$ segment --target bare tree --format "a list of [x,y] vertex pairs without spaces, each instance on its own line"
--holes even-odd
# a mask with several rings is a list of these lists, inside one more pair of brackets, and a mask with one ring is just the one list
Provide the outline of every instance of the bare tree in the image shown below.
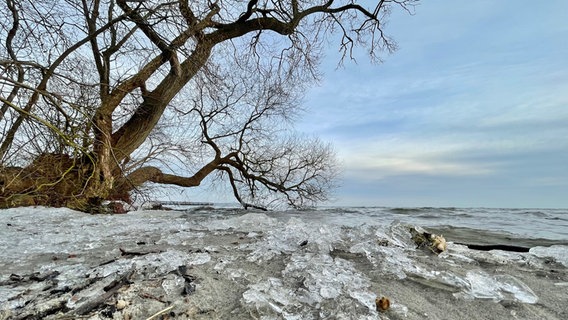
[[383,32],[383,26],[392,8],[410,9],[417,0],[382,0],[367,6],[355,1],[268,1],[213,1],[51,0],[5,0],[0,6],[1,47],[0,72],[0,207],[29,204],[63,205],[84,210],[103,199],[129,199],[129,192],[148,182],[189,187],[199,186],[206,177],[213,176],[228,183],[238,201],[247,207],[280,199],[291,205],[299,206],[325,200],[335,181],[336,165],[331,147],[315,139],[295,134],[291,126],[299,108],[304,89],[318,79],[317,68],[322,46],[337,32],[343,57],[351,57],[353,48],[360,45],[368,49],[371,59],[380,60],[379,52],[394,51],[395,45]]

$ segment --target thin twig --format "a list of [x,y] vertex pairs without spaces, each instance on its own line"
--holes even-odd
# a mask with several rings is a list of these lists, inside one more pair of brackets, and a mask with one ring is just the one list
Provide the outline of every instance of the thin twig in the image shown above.
[[172,306],[166,308],[158,312],[146,319],[146,320],[150,320],[153,319],[158,316],[169,311],[170,310],[174,308],[173,304]]

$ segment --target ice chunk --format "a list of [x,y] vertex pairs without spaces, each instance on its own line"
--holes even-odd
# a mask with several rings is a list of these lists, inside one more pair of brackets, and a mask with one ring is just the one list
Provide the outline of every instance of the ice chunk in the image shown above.
[[181,295],[184,289],[185,285],[185,279],[179,275],[173,274],[169,274],[164,277],[161,284],[169,300],[173,300]]
[[96,277],[103,277],[103,278],[115,273],[121,273],[132,268],[134,264],[134,259],[130,260],[123,259],[109,264],[105,264],[94,268],[91,276]]
[[129,259],[121,259],[111,264],[103,265],[94,269],[95,276],[106,277],[111,274],[116,273],[121,273],[131,268],[135,265],[138,269],[142,269],[144,267],[150,267],[160,274],[164,274],[174,270],[180,266],[189,265],[198,265],[207,263],[211,260],[211,256],[207,253],[188,253],[177,250],[171,249],[166,251],[157,253],[152,253]]
[[469,292],[465,292],[473,298],[486,299],[492,299],[498,301],[502,300],[503,296],[499,293],[499,287],[497,283],[495,283],[495,279],[486,273],[481,271],[476,272],[467,272],[466,280],[469,284]]
[[235,261],[236,257],[232,256],[226,256],[221,260],[217,261],[213,269],[219,272],[225,269],[227,266]]
[[57,277],[57,286],[60,288],[68,287],[72,288],[85,281],[87,276],[90,272],[90,268],[80,264],[72,265],[68,265],[58,266],[54,264],[46,266],[40,268],[40,273],[49,272],[53,272],[55,271],[59,273]]
[[225,219],[215,219],[207,222],[206,227],[210,230],[224,230],[232,228],[233,229],[245,232],[261,231],[269,229],[277,225],[278,224],[278,220],[267,215],[262,213],[249,213],[236,217]]
[[371,311],[376,308],[375,299],[377,298],[375,293],[370,292],[367,288],[363,288],[363,290],[349,290],[349,296],[360,303]]
[[557,262],[567,267],[568,267],[568,246],[560,245],[553,245],[549,247],[537,247],[531,248],[529,252],[534,255],[541,258],[553,258]]
[[[393,243],[396,246],[406,248],[413,248],[417,246],[412,240],[412,236],[410,233],[410,226],[403,224],[400,221],[396,220],[392,222],[386,235],[389,237],[389,241]],[[417,226],[413,226],[413,228],[417,228],[421,233],[426,231]]]
[[189,255],[189,257],[188,264],[193,265],[199,265],[207,263],[210,261],[211,261],[211,256],[207,253],[202,252],[200,253],[193,253]]
[[252,304],[261,315],[282,314],[283,308],[291,303],[290,299],[293,294],[290,289],[285,288],[281,279],[275,278],[269,278],[269,279],[250,285],[248,290],[243,293],[243,299],[246,304]]
[[463,289],[467,289],[469,286],[469,282],[456,274],[446,271],[439,271],[441,272],[436,272],[436,277],[435,277],[438,281],[451,287]]
[[293,255],[283,274],[286,278],[293,278],[303,280],[302,284],[305,286],[314,301],[320,301],[323,299],[333,299],[343,294],[349,295],[371,309],[375,307],[368,301],[374,301],[374,299],[368,299],[372,294],[366,289],[370,287],[370,282],[368,278],[356,270],[352,262],[339,258],[333,258],[326,254],[317,254],[308,253],[300,255]]
[[510,275],[500,275],[496,277],[498,282],[500,282],[500,288],[504,293],[508,293],[513,296],[513,299],[523,303],[534,304],[538,302],[538,298],[534,292],[525,284],[516,278]]
[[247,260],[254,262],[270,260],[277,255],[283,254],[290,254],[302,249],[305,246],[309,246],[313,250],[320,252],[330,252],[333,248],[333,244],[341,241],[341,227],[315,223],[307,223],[297,218],[290,218],[286,224],[279,228],[275,228],[267,229],[266,236],[260,241],[255,242],[242,246],[241,249],[252,251]]
[[407,272],[416,273],[421,273],[417,268],[417,263],[409,258],[405,249],[397,246],[395,247],[388,247],[379,245],[376,241],[366,241],[354,245],[349,248],[349,252],[354,253],[361,253],[365,254],[368,260],[375,266],[380,269],[382,273],[395,275],[400,279],[406,278]]
[[300,252],[292,254],[288,263],[282,273],[283,278],[269,278],[249,285],[249,289],[243,293],[243,303],[261,317],[273,317],[277,315],[285,319],[316,319],[322,317],[330,317],[319,314],[323,310],[339,318],[342,311],[352,315],[357,314],[361,320],[368,316],[376,316],[374,301],[376,295],[370,291],[370,280],[364,275],[358,272],[352,262],[339,258],[334,258],[325,253]]
[[496,301],[509,300],[518,301],[524,303],[535,304],[538,300],[538,298],[534,292],[525,284],[511,275],[498,275],[492,276],[482,271],[478,270],[476,271],[468,271],[465,279],[469,284],[469,288],[465,291],[454,295],[458,297],[471,298],[488,299]]

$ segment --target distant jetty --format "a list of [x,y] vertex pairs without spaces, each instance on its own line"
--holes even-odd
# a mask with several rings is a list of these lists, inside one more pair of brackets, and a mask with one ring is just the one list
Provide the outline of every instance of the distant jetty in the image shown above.
[[214,203],[210,202],[201,202],[181,201],[153,201],[153,203],[161,205],[167,205],[186,206],[214,206]]

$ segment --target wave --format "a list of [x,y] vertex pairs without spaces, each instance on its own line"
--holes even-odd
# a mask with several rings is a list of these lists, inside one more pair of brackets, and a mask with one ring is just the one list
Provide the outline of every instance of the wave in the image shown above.
[[396,214],[411,214],[423,212],[426,210],[430,210],[434,208],[429,208],[425,207],[423,208],[391,208],[387,211],[389,211]]
[[435,226],[428,227],[429,231],[436,233],[443,234],[447,241],[471,245],[485,246],[496,245],[522,247],[530,248],[540,246],[563,245],[568,245],[568,240],[556,240],[537,237],[528,237],[504,231],[492,230],[464,227],[460,227],[449,225],[444,225],[440,226]]

